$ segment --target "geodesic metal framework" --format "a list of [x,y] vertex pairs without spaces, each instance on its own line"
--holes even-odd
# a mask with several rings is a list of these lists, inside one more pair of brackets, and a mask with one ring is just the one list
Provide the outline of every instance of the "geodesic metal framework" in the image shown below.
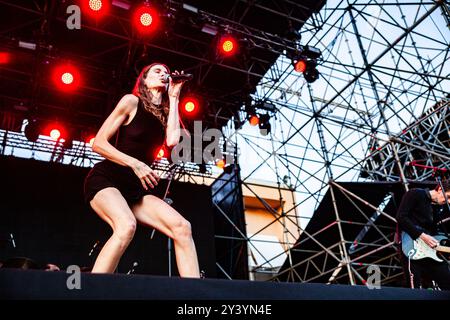
[[[362,202],[373,211],[360,224],[362,234],[367,225],[374,226],[371,216],[385,214],[381,208],[389,198],[388,191],[380,203],[371,203],[360,196],[350,194],[340,187],[339,181],[399,181],[406,191],[411,180],[422,181],[431,178],[433,167],[449,168],[449,86],[450,82],[449,43],[449,1],[421,1],[401,3],[397,1],[368,1],[330,2],[312,19],[306,23],[301,31],[303,44],[320,49],[323,55],[319,61],[320,80],[308,84],[301,75],[294,72],[289,58],[282,56],[261,82],[254,97],[254,101],[266,101],[275,105],[276,110],[268,113],[271,117],[272,130],[269,136],[263,137],[245,127],[239,131],[229,127],[228,135],[236,140],[241,149],[246,145],[256,156],[243,153],[241,157],[254,157],[252,166],[242,162],[248,173],[242,175],[243,183],[264,172],[280,186],[289,185],[296,193],[298,205],[281,215],[298,222],[305,237],[305,226],[329,189],[332,195],[339,190],[357,202]],[[380,241],[368,244],[363,257],[352,257],[351,246],[356,237],[347,233],[336,206],[333,211],[334,224],[338,229],[339,236],[333,244],[322,244],[317,234],[306,234],[307,239],[318,246],[317,255],[324,255],[337,260],[339,265],[315,264],[317,274],[313,276],[273,277],[280,281],[317,281],[323,274],[329,277],[320,281],[354,284],[365,283],[366,274],[360,273],[361,266],[377,265],[383,269],[381,283],[390,283],[402,274],[398,259],[398,248],[395,242],[395,219],[389,215],[387,229],[379,228]],[[292,261],[292,251],[286,249],[288,269],[282,272],[295,274],[297,264],[314,264],[314,260]],[[386,251],[383,257],[374,258],[382,250]],[[292,250],[302,250],[298,242]],[[356,206],[354,215],[362,210]]]

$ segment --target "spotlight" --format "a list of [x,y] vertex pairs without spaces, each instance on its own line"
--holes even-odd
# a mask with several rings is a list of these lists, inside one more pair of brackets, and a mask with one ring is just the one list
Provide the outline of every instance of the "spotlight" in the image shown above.
[[252,104],[251,106],[251,102],[246,102],[245,107],[245,111],[247,115],[247,120],[249,121],[250,125],[255,126],[259,124],[259,118],[257,114],[256,113],[255,108]]
[[64,64],[58,66],[54,68],[53,75],[53,81],[56,86],[59,90],[65,91],[67,92],[76,90],[80,86],[81,82],[81,77],[79,72],[76,67],[70,64]]
[[163,148],[160,148],[157,155],[157,158],[160,159],[164,157],[165,153]]
[[181,110],[183,114],[192,119],[197,118],[197,116],[199,116],[202,109],[203,100],[201,96],[195,95],[189,95],[182,98],[181,102],[181,106],[182,106]]
[[317,65],[317,61],[321,56],[321,51],[315,47],[305,46],[298,50],[299,51],[287,53],[287,57],[291,58],[294,69],[296,72],[303,73],[305,80],[309,83],[316,81],[319,77],[319,73],[317,69],[316,70]]
[[306,59],[300,59],[297,61],[293,61],[294,66],[294,70],[297,72],[302,73],[306,70],[307,64],[307,63]]
[[50,136],[52,139],[56,141],[57,140],[61,137],[61,133],[60,130],[55,128],[50,131]]
[[219,43],[219,51],[221,55],[225,56],[229,56],[233,55],[237,52],[238,48],[238,44],[236,39],[233,36],[229,35],[225,35],[220,38]]
[[257,114],[251,114],[249,118],[249,122],[251,126],[254,126],[258,125],[260,120]]
[[66,72],[62,74],[61,79],[61,80],[64,84],[69,85],[73,83],[74,79],[74,78],[73,74],[69,72]]
[[0,64],[8,64],[11,60],[11,55],[7,52],[0,52]]
[[216,162],[216,166],[221,169],[225,169],[224,168],[226,164],[225,160],[223,159],[218,160]]
[[317,69],[316,68],[316,63],[315,61],[311,61],[306,68],[306,69],[303,74],[305,79],[308,83],[312,83],[316,81],[319,77],[319,73]]
[[134,23],[138,31],[142,34],[148,34],[156,29],[158,22],[158,17],[157,12],[152,9],[149,5],[145,3],[139,7],[137,9],[134,14]]
[[265,136],[269,134],[271,132],[270,115],[268,114],[263,114],[258,118],[260,118],[259,127],[261,135]]
[[101,10],[103,6],[103,1],[99,0],[89,0],[89,8],[93,11],[97,12]]
[[101,17],[106,15],[109,10],[109,5],[110,1],[102,0],[84,0],[82,3],[82,12],[93,18],[101,18]]
[[198,100],[192,97],[188,97],[184,99],[183,104],[184,111],[189,114],[195,113],[197,111],[198,107]]
[[64,126],[59,122],[55,122],[51,123],[48,123],[43,131],[43,134],[49,136],[52,140],[59,141],[64,139],[65,140],[60,142],[63,142],[73,138],[71,134],[70,135],[71,131],[72,130],[64,128]]
[[301,58],[294,59],[293,58],[292,63],[296,72],[303,73],[304,77],[307,82],[311,83],[315,81],[319,78],[319,73],[317,69],[316,70],[317,62],[317,61],[313,59],[309,59],[301,57]]

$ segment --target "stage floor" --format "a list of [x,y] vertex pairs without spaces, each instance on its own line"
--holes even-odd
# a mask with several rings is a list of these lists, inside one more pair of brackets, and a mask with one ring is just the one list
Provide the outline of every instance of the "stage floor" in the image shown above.
[[186,279],[144,275],[113,274],[113,275],[82,273],[78,279],[72,273],[9,269],[0,269],[0,299],[5,300],[53,299],[100,300],[231,300],[264,300],[268,301],[279,300],[442,300],[450,300],[450,291],[413,290],[405,288],[382,287],[381,289],[369,289],[364,286],[330,285],[310,283],[285,283],[211,279]]

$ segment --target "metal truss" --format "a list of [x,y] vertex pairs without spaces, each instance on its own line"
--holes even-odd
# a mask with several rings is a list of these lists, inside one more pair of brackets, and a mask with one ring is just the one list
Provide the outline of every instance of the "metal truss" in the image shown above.
[[[302,252],[308,257],[293,264],[291,268],[287,268],[272,279],[279,281],[283,279],[290,281],[312,282],[317,281],[332,283],[366,284],[367,276],[366,269],[370,266],[378,266],[380,285],[386,285],[396,281],[401,281],[403,271],[398,253],[399,248],[396,239],[396,221],[387,213],[383,211],[393,196],[388,190],[383,200],[377,207],[334,181],[330,181],[330,191],[334,205],[333,210],[336,220],[312,234],[306,234],[303,240],[297,242],[291,250],[295,252]],[[341,218],[338,208],[339,201],[336,193],[340,193],[353,205],[354,213],[351,220]],[[303,250],[302,247],[312,242],[317,249],[311,250]],[[350,233],[349,226],[360,228],[360,232],[355,233],[353,228]],[[317,239],[323,239],[327,238],[327,246]],[[368,216],[365,209],[373,211],[372,215]],[[380,223],[381,217],[387,218]],[[371,236],[367,239],[369,232]]]
[[[69,165],[84,167],[91,167],[96,163],[104,159],[104,158],[92,151],[91,147],[86,142],[74,141],[70,148],[66,147],[63,140],[54,140],[49,137],[44,136],[40,136],[38,140],[34,142],[29,141],[24,134],[13,131],[0,130],[0,139],[1,143],[0,154],[4,156],[14,156]],[[213,164],[204,164],[203,170],[199,170],[199,165],[191,162],[184,162],[178,164],[172,173],[174,175],[173,179],[197,183],[193,177],[198,177],[209,178],[213,176],[212,168]],[[172,169],[172,164],[166,158],[158,159],[152,164],[152,168],[166,174]]]
[[[88,56],[55,47],[50,40],[49,20],[53,19],[54,24],[59,23],[61,28],[66,22],[66,6],[51,0],[42,2],[36,1],[26,3],[1,0],[0,4],[11,7],[24,13],[33,15],[34,19],[6,30],[0,34],[4,46],[17,50],[17,42],[29,40],[7,36],[8,32],[25,30],[33,24],[41,23],[40,32],[36,39],[36,68],[28,68],[21,70],[5,67],[8,77],[20,79],[38,77],[39,65],[41,61],[63,58],[76,58],[90,74],[100,78],[107,78],[112,76],[104,70],[115,70],[116,81],[123,81],[127,72],[134,68],[136,72],[149,60],[153,50],[176,56],[181,60],[188,60],[193,63],[187,64],[188,71],[196,74],[196,87],[204,88],[213,66],[218,66],[227,70],[237,72],[249,78],[260,79],[272,62],[250,53],[250,50],[258,49],[262,52],[270,53],[272,57],[304,49],[296,39],[291,39],[259,30],[235,21],[241,21],[249,9],[254,6],[297,23],[304,23],[300,19],[290,16],[288,12],[274,10],[267,6],[253,1],[237,1],[225,18],[177,1],[165,0],[155,2],[160,11],[160,18],[165,20],[168,37],[167,41],[148,41],[136,35],[129,26],[132,25],[131,21],[123,16],[110,14],[108,23],[91,24],[82,19],[82,29],[112,39],[114,46],[98,49],[93,45]],[[245,91],[227,92],[211,89],[207,91],[203,89],[201,94],[204,100],[208,102],[207,114],[203,121],[210,127],[219,128],[236,114],[236,110],[243,102],[254,84],[254,80]],[[216,27],[219,33],[228,32],[232,33],[244,44],[242,58],[230,61],[213,54],[211,37],[200,38],[188,33],[180,32],[180,28],[173,28],[175,22],[184,25],[185,29],[200,29],[205,25]],[[86,86],[83,95],[90,96],[102,95],[111,96],[115,95],[114,88],[106,88],[95,83],[90,86]],[[113,53],[124,53],[119,57],[120,62],[114,61],[114,68],[103,58]],[[283,7],[301,9],[310,12],[310,8],[287,0]],[[38,103],[34,96],[39,92],[39,81],[32,81],[36,87],[33,91],[34,94],[27,103]],[[236,8],[240,2],[249,8],[241,12]],[[88,117],[94,117],[96,121],[101,115],[84,114]],[[58,105],[47,105],[46,108],[61,109]],[[5,97],[5,99],[14,100],[14,97]]]
[[[395,135],[391,137],[389,142],[385,142],[382,147],[374,141],[369,147],[373,151],[366,160],[362,170],[361,175],[374,180],[387,180],[396,181],[400,179],[400,173],[397,162],[394,155],[397,154],[406,179],[417,180],[426,180],[434,177],[437,168],[447,169],[450,168],[450,158],[447,153],[450,147],[450,99],[446,98],[427,110],[425,114],[412,124],[403,130],[399,135]],[[395,152],[391,149],[395,147]]]
[[[272,129],[269,135],[261,136],[245,122],[246,113],[240,113],[241,124],[236,127],[231,126],[224,131],[229,138],[235,140],[240,149],[252,150],[241,154],[242,178],[244,185],[248,180],[262,178],[276,181],[279,187],[290,187],[296,195],[297,205],[281,215],[297,223],[306,238],[305,242],[314,242],[318,249],[305,261],[293,261],[294,251],[302,250],[302,243],[288,242],[286,251],[290,268],[272,279],[280,281],[325,281],[331,283],[366,284],[367,274],[362,270],[373,264],[381,269],[381,284],[397,285],[403,271],[399,262],[399,256],[394,237],[396,220],[389,216],[387,225],[377,225],[369,215],[360,223],[362,239],[365,229],[371,227],[380,236],[369,243],[359,242],[358,249],[352,248],[355,238],[345,233],[347,221],[341,220],[335,207],[335,223],[323,228],[337,228],[339,236],[333,244],[321,244],[319,234],[306,234],[305,227],[327,191],[334,193],[338,190],[350,198],[372,208],[374,215],[385,215],[379,204],[370,204],[367,200],[344,191],[338,181],[400,181],[406,191],[411,180],[420,181],[429,179],[434,171],[428,167],[449,168],[449,89],[450,85],[449,40],[449,1],[421,1],[409,2],[368,0],[328,2],[322,10],[305,24],[301,31],[303,44],[321,49],[322,55],[319,65],[320,77],[315,83],[307,83],[301,74],[294,72],[291,59],[282,55],[261,81],[252,100],[271,102],[275,107],[274,111],[258,110],[270,114]],[[296,274],[300,264],[307,273]],[[362,212],[355,203],[355,217]],[[334,259],[334,264],[325,263]]]

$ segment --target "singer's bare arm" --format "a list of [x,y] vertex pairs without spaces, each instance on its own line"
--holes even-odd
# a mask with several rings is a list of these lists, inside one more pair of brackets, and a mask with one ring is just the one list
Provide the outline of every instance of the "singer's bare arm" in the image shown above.
[[138,103],[138,98],[131,94],[127,94],[120,100],[114,110],[104,122],[96,135],[92,149],[107,159],[124,166],[131,166],[131,164],[135,159],[118,150],[114,146],[109,143],[110,138],[115,134],[121,125],[127,122],[131,115],[136,112]]
[[141,181],[144,189],[148,189],[147,185],[153,188],[157,183],[159,176],[144,163],[135,158],[128,155],[120,151],[109,143],[109,139],[114,135],[122,124],[129,122],[136,113],[139,99],[132,94],[124,95],[113,111],[105,121],[96,135],[92,149],[107,159],[123,166],[127,166],[131,168]]
[[184,81],[178,82],[174,82],[170,79],[168,92],[169,96],[170,106],[166,131],[166,143],[169,147],[173,147],[178,144],[180,137],[180,130],[179,107],[179,97]]

